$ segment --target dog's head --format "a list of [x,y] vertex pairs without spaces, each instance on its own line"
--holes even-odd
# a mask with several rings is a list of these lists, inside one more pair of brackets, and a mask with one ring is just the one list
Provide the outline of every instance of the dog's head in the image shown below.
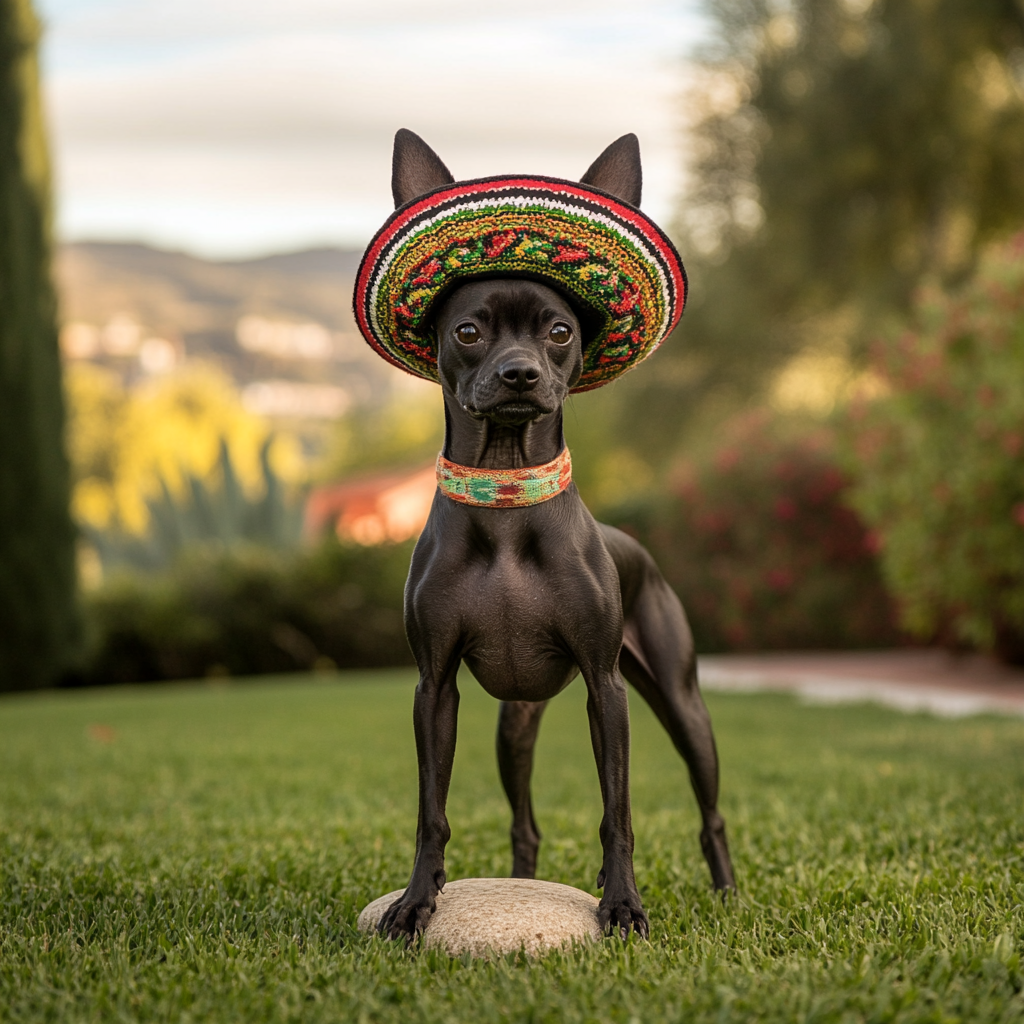
[[[439,377],[445,394],[475,419],[487,419],[501,426],[518,426],[557,411],[582,371],[582,353],[588,339],[586,312],[575,308],[560,291],[536,281],[513,277],[471,280],[445,295],[434,315]],[[437,154],[415,134],[403,128],[396,134],[393,161],[392,189],[396,208],[425,193],[455,181]],[[642,179],[638,139],[630,133],[608,146],[580,180],[636,206],[640,204]]]

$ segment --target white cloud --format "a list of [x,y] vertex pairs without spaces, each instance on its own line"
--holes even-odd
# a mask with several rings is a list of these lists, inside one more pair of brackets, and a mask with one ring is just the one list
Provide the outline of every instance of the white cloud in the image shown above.
[[45,64],[58,170],[60,226],[66,237],[132,237],[211,252],[237,253],[328,242],[355,244],[364,241],[390,211],[390,145],[394,129],[405,126],[422,134],[460,178],[523,170],[577,178],[606,144],[628,130],[639,134],[645,161],[645,207],[657,218],[668,219],[679,177],[678,89],[686,41],[700,31],[699,23],[654,0],[635,3],[628,13],[604,0],[522,0],[514,5],[445,0],[429,5],[398,0],[373,4],[311,0],[254,4],[233,0],[113,3],[101,0],[50,0],[51,41]]

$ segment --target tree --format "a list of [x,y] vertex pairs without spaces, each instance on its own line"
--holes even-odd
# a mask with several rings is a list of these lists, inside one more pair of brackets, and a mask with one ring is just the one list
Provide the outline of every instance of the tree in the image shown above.
[[896,627],[893,602],[887,596],[866,527],[844,501],[850,479],[839,467],[834,432],[826,426],[782,418],[760,408],[725,422],[705,451],[676,465],[668,491],[653,498],[627,499],[619,509],[609,509],[608,520],[636,535],[654,556],[664,576],[682,599],[699,651],[869,647],[890,646],[904,639]]
[[680,219],[681,247],[693,280],[693,298],[676,337],[645,367],[623,383],[625,414],[642,407],[638,422],[655,424],[639,439],[645,450],[672,453],[695,408],[707,407],[707,397],[731,392],[735,404],[765,386],[783,361],[810,345],[830,344],[857,360],[880,324],[906,313],[914,288],[925,279],[951,285],[968,278],[983,244],[1014,232],[1024,220],[1024,2],[1012,0],[707,0],[718,31],[698,73],[691,103],[697,111],[688,191]]
[[1013,241],[991,248],[968,284],[952,293],[923,289],[908,327],[893,343],[877,346],[876,367],[888,388],[872,401],[854,404],[850,410],[851,459],[858,478],[852,496],[858,510],[874,531],[887,584],[900,603],[904,625],[925,639],[994,651],[1008,660],[1024,664],[1024,389],[1024,232]]
[[50,278],[49,168],[38,85],[37,46],[40,30],[29,0],[0,0],[0,689],[19,689],[49,685],[74,658],[77,633],[75,602],[75,534],[68,510],[69,474],[63,443],[64,416],[56,328],[56,298]]

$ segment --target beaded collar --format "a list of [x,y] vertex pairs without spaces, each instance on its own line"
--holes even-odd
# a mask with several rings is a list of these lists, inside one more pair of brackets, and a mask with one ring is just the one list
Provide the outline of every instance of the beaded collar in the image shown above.
[[437,484],[441,492],[454,501],[464,504],[496,508],[519,507],[535,505],[555,497],[568,487],[572,480],[570,452],[566,446],[551,463],[518,469],[491,470],[465,466],[447,460],[442,454],[438,456],[436,467]]

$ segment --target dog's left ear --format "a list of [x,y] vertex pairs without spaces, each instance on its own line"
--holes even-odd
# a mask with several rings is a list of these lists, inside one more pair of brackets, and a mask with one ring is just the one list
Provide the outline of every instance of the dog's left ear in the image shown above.
[[607,147],[593,163],[580,180],[582,184],[594,185],[636,207],[640,206],[642,186],[642,174],[639,144],[637,136],[631,133],[621,137]]
[[392,168],[392,189],[396,210],[407,202],[440,186],[454,182],[454,178],[440,158],[426,142],[412,131],[402,128],[395,134]]

